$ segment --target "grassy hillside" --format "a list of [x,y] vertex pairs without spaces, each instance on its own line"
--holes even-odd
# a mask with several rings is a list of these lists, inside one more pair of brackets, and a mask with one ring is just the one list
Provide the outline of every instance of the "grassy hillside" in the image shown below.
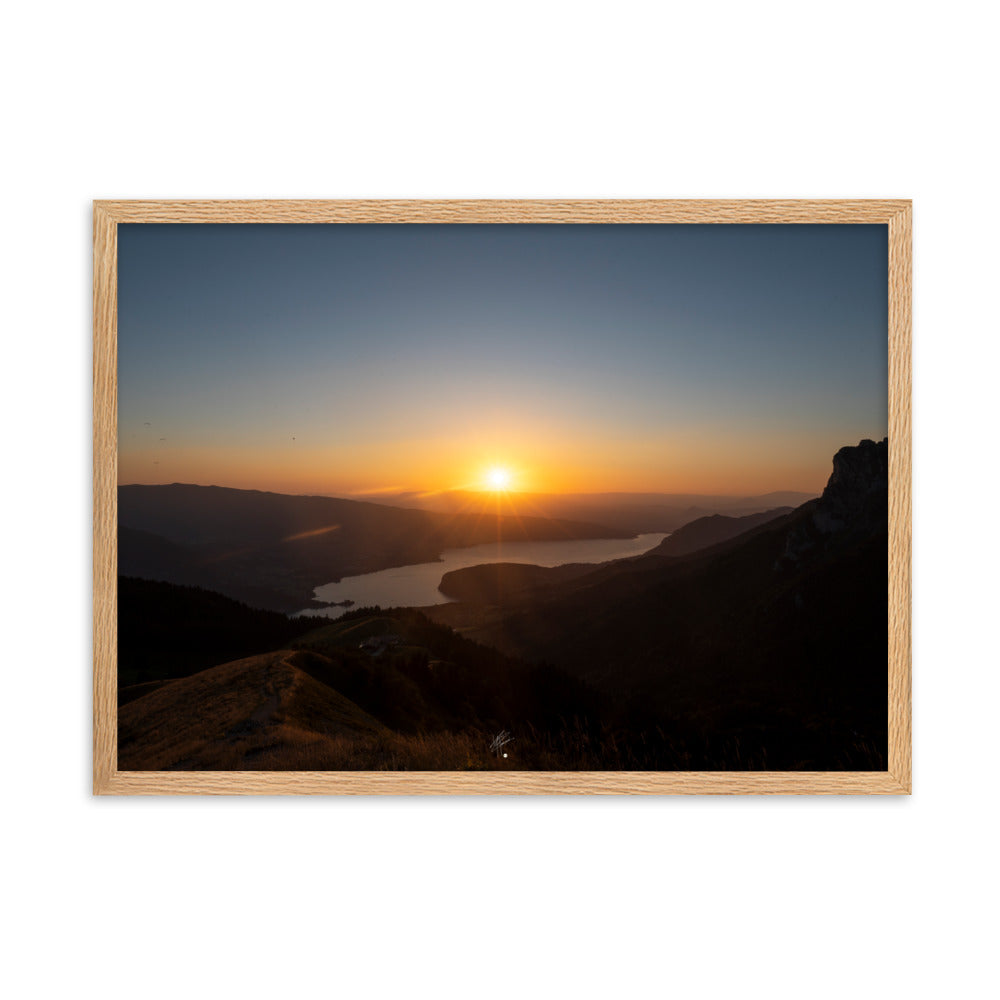
[[300,767],[311,767],[325,756],[328,742],[345,736],[351,739],[377,737],[384,733],[384,727],[343,696],[316,681],[297,667],[294,652],[278,651],[222,665],[164,685],[119,709],[119,768],[123,770],[208,769],[269,769],[295,759]]

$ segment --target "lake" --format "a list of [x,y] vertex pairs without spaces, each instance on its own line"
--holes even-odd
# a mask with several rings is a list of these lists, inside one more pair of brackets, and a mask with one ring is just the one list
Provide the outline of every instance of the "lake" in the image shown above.
[[[445,572],[492,562],[515,562],[550,567],[571,563],[597,563],[639,555],[657,546],[668,533],[648,533],[629,539],[602,539],[505,543],[492,543],[444,551],[441,561],[394,568],[342,579],[316,588],[313,594],[317,600],[335,602],[351,599],[356,607],[378,605],[382,607],[419,607],[452,602],[450,598],[440,592],[438,586]],[[338,618],[351,609],[342,606],[307,610],[297,613]]]

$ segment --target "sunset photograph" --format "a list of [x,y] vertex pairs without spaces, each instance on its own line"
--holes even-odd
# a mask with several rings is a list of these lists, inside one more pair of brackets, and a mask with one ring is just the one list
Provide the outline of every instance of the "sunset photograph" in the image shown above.
[[879,771],[887,768],[888,381],[887,226],[861,224],[192,224],[121,223],[117,235],[117,752],[120,771]]

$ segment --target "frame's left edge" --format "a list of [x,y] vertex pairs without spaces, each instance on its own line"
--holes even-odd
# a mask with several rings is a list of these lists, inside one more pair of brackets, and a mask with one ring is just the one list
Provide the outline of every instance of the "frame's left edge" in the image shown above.
[[117,576],[116,493],[117,471],[117,220],[98,202],[94,202],[93,211],[93,646],[93,794],[112,794],[117,763],[117,686],[116,673],[117,651]]

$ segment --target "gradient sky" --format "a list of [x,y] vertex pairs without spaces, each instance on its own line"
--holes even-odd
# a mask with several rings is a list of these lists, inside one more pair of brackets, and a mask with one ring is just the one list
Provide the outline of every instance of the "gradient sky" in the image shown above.
[[489,467],[509,468],[513,489],[547,491],[650,491],[748,494],[780,489],[821,490],[838,447],[887,434],[887,230],[881,225],[167,225],[119,225],[119,482],[126,483],[192,482],[287,492],[344,495],[382,491],[483,488]]

